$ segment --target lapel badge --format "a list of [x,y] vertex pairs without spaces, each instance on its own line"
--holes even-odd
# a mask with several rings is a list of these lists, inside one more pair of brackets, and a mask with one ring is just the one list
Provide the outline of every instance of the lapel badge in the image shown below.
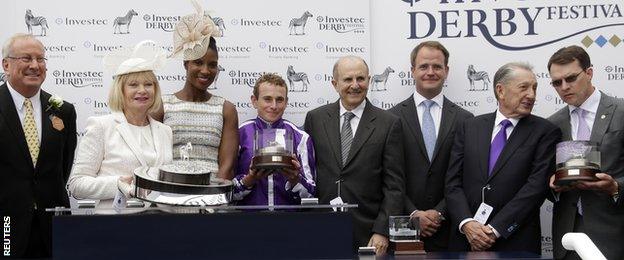
[[605,119],[606,117],[607,116],[603,114],[602,116],[601,114],[601,119]]
[[52,127],[58,131],[62,131],[64,129],[64,125],[63,120],[56,116],[51,116],[50,118],[52,123]]

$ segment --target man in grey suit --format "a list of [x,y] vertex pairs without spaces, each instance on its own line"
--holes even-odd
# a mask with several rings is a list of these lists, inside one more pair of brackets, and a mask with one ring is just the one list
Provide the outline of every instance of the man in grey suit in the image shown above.
[[589,55],[584,49],[578,46],[570,46],[561,49],[552,55],[548,63],[548,67],[552,81],[551,83],[561,98],[567,105],[551,116],[549,120],[561,128],[564,140],[588,140],[598,146],[601,153],[601,168],[603,172],[596,175],[599,180],[595,182],[581,181],[569,187],[554,186],[554,174],[550,180],[550,186],[554,192],[553,227],[554,259],[580,259],[576,253],[567,251],[562,247],[561,238],[566,232],[582,232],[587,234],[608,259],[624,259],[624,248],[621,243],[624,238],[624,204],[619,196],[624,186],[624,119],[624,102],[596,90],[592,83],[593,70]]
[[412,76],[415,81],[415,90],[414,94],[388,111],[401,118],[403,128],[404,156],[406,165],[405,172],[406,193],[404,211],[414,219],[418,219],[423,240],[426,251],[446,251],[448,247],[449,229],[448,217],[444,195],[445,178],[454,137],[455,129],[461,125],[465,119],[473,117],[471,113],[447,99],[441,92],[449,71],[448,62],[449,53],[443,45],[436,41],[425,41],[416,46],[412,51],[410,56]]
[[317,171],[317,195],[321,204],[341,202],[358,205],[358,209],[352,210],[354,221],[354,249],[358,246],[375,246],[377,255],[384,255],[388,246],[388,220],[390,215],[398,215],[402,213],[404,190],[404,172],[402,130],[399,118],[372,105],[366,98],[370,78],[368,66],[363,59],[353,56],[348,56],[339,59],[334,66],[332,83],[340,97],[338,101],[312,110],[305,117],[305,131],[311,135],[315,147]]

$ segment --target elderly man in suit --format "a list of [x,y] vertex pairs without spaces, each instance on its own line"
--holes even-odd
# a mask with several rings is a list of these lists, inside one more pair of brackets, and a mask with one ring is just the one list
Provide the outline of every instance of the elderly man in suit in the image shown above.
[[388,246],[388,217],[392,215],[400,215],[403,207],[404,175],[402,128],[399,118],[372,105],[366,98],[370,78],[368,66],[363,59],[353,56],[339,58],[334,66],[332,83],[340,98],[334,103],[323,106],[308,112],[305,121],[305,131],[311,135],[315,147],[317,170],[317,193],[320,203],[341,202],[360,205],[353,213],[354,221],[354,246],[374,246],[378,255],[384,254]]
[[72,165],[76,143],[76,113],[74,107],[65,101],[62,105],[40,88],[46,76],[46,62],[44,46],[31,35],[15,34],[5,43],[2,50],[2,65],[7,77],[6,83],[0,86],[0,145],[2,152],[0,159],[0,215],[10,227],[9,250],[5,243],[3,255],[22,257],[51,257],[51,230],[52,214],[44,210],[59,206],[70,207],[65,185]]
[[416,46],[412,51],[410,56],[412,74],[415,81],[415,90],[414,94],[388,111],[401,118],[403,130],[404,156],[406,165],[405,172],[406,193],[404,211],[414,219],[418,219],[423,240],[426,251],[446,251],[448,247],[449,227],[447,210],[444,194],[445,177],[456,128],[473,115],[449,100],[442,94],[442,88],[449,72],[448,61],[449,53],[443,45],[436,41],[425,41]]
[[555,144],[560,141],[561,133],[558,127],[544,119],[530,114],[535,102],[537,81],[530,65],[522,63],[508,63],[497,71],[494,78],[495,94],[499,104],[496,112],[482,115],[466,120],[463,126],[457,130],[446,180],[446,200],[453,229],[448,248],[453,251],[481,251],[485,250],[498,251],[525,251],[541,254],[540,208],[546,196],[548,189],[545,183],[554,169]]
[[593,70],[589,55],[584,49],[578,46],[570,46],[561,49],[552,55],[548,63],[548,68],[552,79],[551,83],[561,98],[567,105],[551,116],[549,120],[561,128],[564,140],[588,140],[598,146],[601,153],[601,172],[595,176],[599,179],[595,182],[581,181],[565,188],[554,184],[554,174],[550,180],[550,186],[554,192],[553,225],[554,259],[580,259],[576,253],[567,251],[562,247],[561,238],[566,232],[585,232],[608,259],[624,259],[624,248],[621,241],[624,237],[624,204],[619,196],[624,186],[624,119],[624,102],[596,90],[592,83]]

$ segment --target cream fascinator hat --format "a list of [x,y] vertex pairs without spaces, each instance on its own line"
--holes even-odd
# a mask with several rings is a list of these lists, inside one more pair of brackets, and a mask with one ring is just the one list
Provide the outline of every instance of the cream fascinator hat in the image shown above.
[[125,48],[117,51],[105,56],[103,60],[105,69],[108,71],[113,72],[113,77],[115,76],[137,72],[158,70],[164,66],[167,58],[165,53],[161,48],[157,46],[155,42],[150,40],[145,40],[135,45],[133,49]]
[[182,56],[183,60],[195,60],[204,56],[208,49],[208,46],[210,42],[210,37],[220,37],[221,34],[211,17],[207,14],[196,0],[191,0],[196,12],[182,17],[175,27],[173,34],[173,44],[174,50],[169,57],[178,57]]

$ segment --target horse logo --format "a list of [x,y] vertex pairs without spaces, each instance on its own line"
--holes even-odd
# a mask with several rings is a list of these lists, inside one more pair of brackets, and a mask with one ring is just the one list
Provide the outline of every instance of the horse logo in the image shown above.
[[[298,18],[292,18],[289,24],[290,35],[305,35],[305,28],[308,18],[312,17],[313,16],[310,12],[306,11],[307,12],[304,12],[302,16]],[[301,29],[301,33],[297,33],[297,28],[300,27]]]
[[[137,16],[138,14],[132,9],[130,10],[129,10],[125,16],[121,16],[116,18],[113,23],[114,29],[114,34],[129,34],[129,27],[131,23],[133,16]],[[126,26],[126,32],[121,32],[121,28],[122,24]]]
[[47,29],[49,29],[46,18],[42,16],[35,16],[33,15],[31,10],[27,8],[25,16],[25,22],[27,26],[28,32],[30,34],[32,34],[32,27],[35,26],[40,26],[41,28],[41,34],[37,35],[39,36],[46,36],[47,34]]
[[212,90],[217,89],[217,84],[218,78],[221,72],[226,70],[220,65],[218,65],[218,71],[213,82],[207,89]]
[[[473,66],[472,64],[468,66],[467,73],[467,77],[470,83],[470,87],[469,91],[487,91],[490,83],[490,80],[487,72],[483,71],[476,71],[474,68],[474,64]],[[474,82],[477,81],[482,81],[483,85],[482,89],[479,90],[475,89]]]
[[[287,74],[287,78],[289,82],[289,86],[290,86],[289,92],[307,92],[309,82],[307,74],[302,72],[295,72],[292,65],[288,66]],[[301,82],[301,89],[296,88],[295,82]]]
[[[386,86],[389,74],[395,72],[391,67],[387,67],[384,71],[383,73],[374,75],[371,77],[371,81],[372,85],[370,91],[386,91],[387,87]],[[379,84],[380,84],[383,83],[383,89],[380,88]]]

